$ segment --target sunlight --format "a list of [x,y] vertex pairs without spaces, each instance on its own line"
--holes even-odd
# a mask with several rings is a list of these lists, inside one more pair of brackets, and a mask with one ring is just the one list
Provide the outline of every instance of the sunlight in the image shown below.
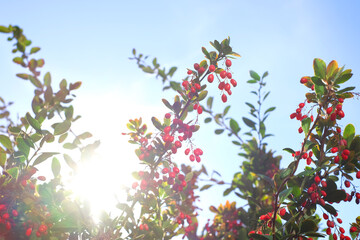
[[[127,132],[126,124],[131,116],[134,118],[139,117],[139,109],[144,109],[142,115],[146,120],[151,118],[154,112],[161,112],[165,110],[158,107],[154,107],[149,105],[145,107],[143,103],[128,105],[120,111],[113,111],[113,105],[107,105],[94,109],[99,103],[92,95],[84,97],[83,105],[77,107],[81,110],[80,114],[91,121],[82,122],[80,126],[76,126],[76,130],[89,131],[94,135],[93,140],[101,139],[101,143],[95,154],[80,165],[77,175],[71,177],[66,183],[66,187],[73,192],[75,197],[89,202],[94,220],[97,220],[102,211],[111,212],[111,215],[116,214],[117,210],[116,205],[118,202],[125,202],[127,197],[124,187],[130,187],[135,180],[132,175],[132,172],[142,169],[139,165],[140,162],[134,153],[136,146],[128,144],[128,137],[121,134],[123,132]],[[108,92],[101,97],[104,102],[124,102],[128,94],[125,92],[121,94],[117,92],[113,93]],[[98,122],[104,122],[103,116],[106,116],[107,124],[102,125]],[[126,117],[123,113],[126,112]]]

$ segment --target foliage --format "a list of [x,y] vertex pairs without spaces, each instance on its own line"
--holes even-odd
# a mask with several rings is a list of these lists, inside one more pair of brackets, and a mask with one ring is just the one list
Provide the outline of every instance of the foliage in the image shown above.
[[[299,120],[301,126],[297,131],[305,137],[298,151],[286,148],[292,155],[294,161],[285,169],[279,169],[281,156],[274,156],[273,151],[267,149],[266,138],[272,136],[266,132],[265,122],[275,106],[263,111],[262,106],[270,92],[264,92],[266,73],[261,76],[251,70],[249,84],[257,84],[258,90],[253,92],[257,99],[257,104],[245,103],[250,109],[250,117],[241,118],[249,131],[242,133],[240,121],[228,116],[229,105],[220,114],[212,111],[213,98],[208,96],[206,80],[211,84],[216,79],[224,103],[232,94],[231,89],[238,84],[232,77],[231,59],[240,56],[230,48],[230,37],[224,40],[211,42],[215,50],[210,52],[202,47],[205,59],[194,65],[194,69],[188,69],[186,78],[180,82],[171,80],[177,68],[173,67],[168,71],[161,68],[155,57],[151,66],[146,64],[144,56],[133,51],[133,58],[144,72],[153,74],[162,79],[165,89],[177,91],[173,101],[162,99],[163,104],[170,110],[164,117],[151,119],[157,132],[147,133],[148,128],[141,118],[130,120],[127,126],[129,132],[124,133],[135,148],[135,154],[143,166],[142,170],[132,173],[136,181],[127,189],[128,197],[127,202],[116,204],[121,213],[114,218],[104,213],[99,223],[94,223],[87,203],[73,197],[72,193],[63,186],[62,179],[62,168],[69,168],[75,176],[80,166],[95,152],[100,142],[92,140],[91,132],[76,134],[71,125],[81,117],[75,115],[72,103],[75,96],[73,92],[81,86],[81,82],[68,84],[64,78],[56,89],[53,85],[50,73],[40,74],[45,61],[34,57],[41,48],[30,47],[31,41],[27,39],[18,26],[0,26],[0,32],[11,35],[7,40],[15,42],[13,52],[18,55],[12,61],[24,68],[25,73],[18,73],[18,77],[31,83],[35,90],[31,105],[32,110],[18,120],[12,119],[8,108],[10,104],[0,97],[0,164],[2,171],[0,178],[0,239],[171,239],[177,235],[193,239],[309,239],[325,236],[319,229],[320,216],[315,213],[316,207],[324,211],[323,219],[327,220],[328,228],[325,232],[333,238],[349,239],[342,235],[341,219],[337,218],[337,212],[332,203],[343,201],[350,202],[354,196],[359,203],[360,195],[352,182],[354,173],[359,178],[360,137],[355,135],[355,128],[350,124],[342,131],[337,124],[345,115],[342,109],[344,99],[353,97],[352,87],[341,89],[342,84],[352,77],[351,70],[340,69],[334,60],[327,65],[320,59],[314,59],[314,77],[302,77],[301,83],[310,89],[306,99],[290,117]],[[200,129],[199,118],[204,112],[207,116],[205,123],[215,121],[218,126],[214,134],[227,132],[232,142],[240,151],[239,156],[243,159],[240,171],[235,173],[229,188],[224,191],[225,196],[232,192],[248,202],[248,207],[237,207],[235,202],[209,208],[215,214],[214,221],[199,229],[197,219],[196,194],[199,174],[208,174],[204,165],[195,170],[185,164],[178,166],[174,157],[182,148],[191,161],[201,162],[203,151],[192,142],[192,136]],[[53,179],[47,179],[37,170],[51,160]],[[358,218],[350,230],[355,238],[359,233],[360,223]],[[300,161],[306,161],[308,166],[302,171],[298,170]],[[49,146],[60,146],[57,152],[46,151]],[[212,183],[223,185],[224,181],[211,178]],[[77,152],[78,160],[71,158],[69,152]],[[352,193],[347,193],[342,183],[347,187],[352,185]],[[207,190],[212,184],[202,186],[200,190]]]

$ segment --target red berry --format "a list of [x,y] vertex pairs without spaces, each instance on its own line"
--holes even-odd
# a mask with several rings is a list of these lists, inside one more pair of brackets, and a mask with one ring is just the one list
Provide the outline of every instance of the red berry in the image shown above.
[[290,116],[291,119],[294,119],[297,115],[297,113],[292,113]]
[[337,113],[337,114],[340,118],[344,118],[345,115],[343,111],[341,110],[340,109]]
[[165,116],[166,119],[170,119],[171,118],[171,114],[170,113],[166,113]]
[[222,90],[223,90],[225,86],[225,82],[220,82],[218,86],[219,89]]
[[341,128],[339,127],[336,128],[337,133],[341,133]]
[[8,220],[5,225],[5,226],[7,230],[11,230],[11,224]]
[[309,156],[307,159],[307,165],[310,165],[312,161],[312,160]]
[[192,70],[188,70],[187,73],[188,75],[192,74]]
[[319,184],[321,180],[319,176],[317,175],[314,179],[314,181],[318,184]]
[[135,189],[138,187],[138,182],[134,182],[132,185],[132,188]]
[[286,210],[287,209],[283,208],[282,209],[281,208],[279,212],[280,216],[284,216],[286,212]]
[[220,77],[223,79],[226,77],[227,73],[224,69],[220,74]]
[[228,79],[231,79],[232,78],[232,74],[229,72],[228,71],[226,75]]
[[222,100],[224,103],[227,102],[227,97],[224,93],[221,98],[222,98]]
[[343,150],[343,152],[345,155],[349,155],[350,153],[351,152],[347,149]]
[[180,148],[182,145],[180,141],[176,141],[175,144],[176,148]]
[[327,182],[325,181],[321,181],[321,183],[322,187],[326,188],[327,186]]
[[227,67],[229,67],[233,64],[232,63],[230,59],[226,59],[226,62],[225,63]]
[[231,78],[230,82],[234,88],[235,86],[236,88],[237,84],[236,80],[232,79]]
[[229,91],[231,87],[229,83],[226,83],[224,89],[227,91]]
[[323,217],[326,221],[328,219],[328,215],[325,213],[323,213]]
[[197,70],[199,70],[200,66],[198,63],[195,63],[194,65],[194,69]]
[[302,108],[306,105],[304,103],[300,103],[299,106],[301,108]]
[[338,98],[338,101],[341,103],[345,102],[344,101],[344,99],[342,98]]
[[342,224],[340,223],[342,223],[342,219],[341,218],[337,218],[338,223]]
[[205,68],[204,67],[200,67],[200,69],[198,71],[199,75],[201,75],[205,72]]
[[166,126],[164,129],[164,133],[167,134],[170,132],[171,128],[170,126]]
[[169,169],[168,168],[164,168],[162,171],[163,174],[167,174],[169,171]]
[[210,74],[207,79],[208,79],[208,82],[211,83],[212,83],[214,79],[214,75],[212,74]]
[[347,179],[345,182],[345,185],[348,189],[350,187],[350,183]]
[[12,211],[12,215],[15,217],[19,216],[18,215],[18,214],[17,210],[13,209]]
[[300,81],[300,83],[304,84],[308,82],[307,78],[306,77],[302,77]]
[[354,226],[353,225],[350,229],[350,232],[357,232],[359,230]]
[[189,159],[191,160],[189,161],[194,161],[195,159],[195,157],[192,153],[192,155],[190,155]]
[[214,65],[210,65],[209,67],[209,71],[212,72],[214,72],[216,68]]
[[201,88],[200,84],[196,83],[194,85],[195,89],[200,90]]
[[334,163],[339,163],[340,159],[339,156],[335,156],[334,159]]
[[356,174],[356,178],[359,179],[360,179],[360,172],[359,170]]
[[185,155],[188,155],[190,151],[190,149],[188,147],[185,151]]
[[298,132],[300,133],[304,132],[303,131],[302,127],[299,127]]
[[174,166],[173,171],[174,173],[178,174],[180,172],[179,168],[175,167]]
[[332,153],[334,153],[338,152],[338,148],[337,147],[333,147],[331,150]]
[[329,114],[334,110],[332,109],[334,108],[330,107],[326,109],[327,114]]
[[201,114],[203,111],[202,107],[200,105],[197,110],[198,114]]
[[38,180],[43,181],[47,180],[46,179],[45,176],[38,176]]
[[28,228],[26,231],[25,235],[26,233],[26,236],[30,237],[28,236],[30,236],[32,232],[32,228]]
[[341,104],[337,104],[336,107],[337,110],[342,110],[342,105]]

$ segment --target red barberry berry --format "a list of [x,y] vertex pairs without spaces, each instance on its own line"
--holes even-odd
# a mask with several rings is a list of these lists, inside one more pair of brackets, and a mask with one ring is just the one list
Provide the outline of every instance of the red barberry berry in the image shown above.
[[225,63],[227,67],[229,67],[233,64],[232,63],[230,59],[226,59],[226,62]]

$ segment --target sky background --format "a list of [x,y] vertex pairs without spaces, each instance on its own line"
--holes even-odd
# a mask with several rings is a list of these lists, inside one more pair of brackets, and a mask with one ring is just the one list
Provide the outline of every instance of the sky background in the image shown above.
[[[297,132],[299,121],[290,120],[289,116],[304,99],[306,89],[298,83],[302,76],[313,75],[312,62],[316,56],[328,62],[336,58],[340,66],[353,69],[354,77],[345,85],[359,88],[360,56],[360,1],[354,1],[231,1],[101,1],[2,1],[0,11],[0,25],[19,25],[34,45],[43,49],[36,55],[45,59],[44,73],[50,70],[55,84],[65,77],[69,82],[82,81],[84,85],[77,92],[78,99],[74,101],[75,112],[83,117],[75,127],[79,131],[88,130],[102,142],[99,153],[103,157],[92,169],[105,171],[102,183],[93,182],[88,191],[95,195],[104,195],[103,204],[109,199],[106,191],[102,188],[104,181],[113,189],[119,188],[119,181],[124,184],[132,184],[130,172],[139,168],[133,149],[121,133],[125,131],[128,119],[142,117],[150,124],[150,116],[162,117],[166,110],[160,98],[173,98],[173,91],[163,92],[161,81],[143,73],[130,58],[133,47],[151,58],[156,56],[159,63],[168,68],[172,66],[179,67],[173,80],[180,80],[186,76],[186,69],[204,58],[200,47],[212,48],[208,42],[216,39],[220,41],[229,36],[234,51],[243,57],[233,61],[232,72],[238,83],[226,105],[220,102],[220,93],[211,86],[210,94],[218,101],[215,106],[220,112],[228,103],[232,106],[228,115],[240,120],[248,111],[245,101],[256,102],[249,93],[253,87],[246,84],[249,77],[249,70],[256,70],[259,74],[269,71],[267,88],[271,93],[265,105],[278,107],[267,121],[267,131],[276,135],[268,139],[269,147],[284,156],[281,167],[286,167],[292,158],[281,150],[286,147],[299,148],[302,138]],[[194,142],[204,150],[203,163],[209,171],[215,170],[221,173],[225,181],[229,182],[243,160],[236,155],[239,151],[226,135],[217,137],[213,133],[216,125],[202,123],[200,132],[196,133]],[[0,34],[0,96],[15,103],[10,109],[20,116],[31,110],[30,104],[33,94],[32,85],[14,76],[23,70],[12,62],[11,44]],[[212,188],[202,193],[200,205],[204,210],[199,221],[203,223],[212,216],[207,209],[211,205],[218,205],[225,202],[222,193],[225,187]],[[344,111],[347,117],[339,123],[343,126],[350,122],[360,129],[359,98],[345,101]],[[341,216],[345,221],[344,226],[356,218],[355,204],[347,204]],[[188,159],[179,157],[176,163],[189,163]],[[239,206],[245,203],[229,195],[230,200],[237,200]],[[196,167],[201,165],[191,164]]]

